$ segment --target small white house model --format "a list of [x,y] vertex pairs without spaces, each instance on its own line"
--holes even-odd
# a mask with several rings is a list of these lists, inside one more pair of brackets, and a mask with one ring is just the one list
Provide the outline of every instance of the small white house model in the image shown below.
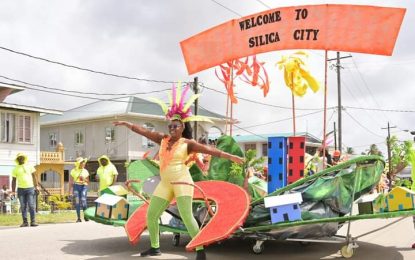
[[302,201],[302,197],[301,193],[293,193],[289,194],[275,196],[265,197],[264,200],[265,207],[270,209],[271,220],[272,224],[281,222],[290,221],[301,220],[301,210],[300,205]]
[[96,205],[96,209],[95,216],[116,220],[128,219],[129,205],[127,200],[123,197],[109,194],[105,193],[95,200]]

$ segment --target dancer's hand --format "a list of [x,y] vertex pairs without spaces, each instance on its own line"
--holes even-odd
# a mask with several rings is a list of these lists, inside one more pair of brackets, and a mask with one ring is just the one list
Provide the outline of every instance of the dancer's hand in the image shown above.
[[125,126],[129,128],[131,128],[132,124],[132,123],[125,121],[115,121],[114,120],[113,125],[118,126]]
[[244,158],[234,155],[230,155],[230,158],[229,159],[234,162],[238,164],[242,164],[244,162]]

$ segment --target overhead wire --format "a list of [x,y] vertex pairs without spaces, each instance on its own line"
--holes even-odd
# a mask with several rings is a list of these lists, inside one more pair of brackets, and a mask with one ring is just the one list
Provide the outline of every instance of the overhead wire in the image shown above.
[[375,136],[379,137],[380,138],[384,138],[383,136],[379,135],[376,133],[372,131],[363,125],[357,120],[346,110],[345,109],[345,113],[356,123],[362,128],[366,130],[368,132]]
[[236,15],[241,17],[243,16],[230,8],[222,4],[217,1],[213,0],[211,0],[211,1],[225,9],[233,13],[233,14],[237,14]]
[[150,79],[136,77],[117,74],[86,68],[80,67],[81,66],[72,65],[57,61],[29,54],[24,52],[13,50],[12,49],[1,46],[0,45],[0,49],[3,50],[16,54],[28,57],[34,59],[54,64],[66,67],[97,74],[119,78],[127,79],[132,80],[148,82],[161,83],[167,83],[169,84],[178,83],[178,81],[169,81]]
[[[248,102],[257,104],[261,105],[266,106],[277,108],[290,110],[293,108],[291,107],[281,106],[270,104],[265,103],[253,100],[250,99],[237,96],[236,97],[240,100],[246,101]],[[227,93],[222,91],[218,90],[208,87],[202,83],[201,82],[201,87],[205,88],[212,91],[225,95],[229,95]],[[310,110],[308,111],[316,110],[320,110],[323,108],[296,108],[296,110]],[[334,107],[330,107],[327,109],[334,109]]]
[[[272,121],[264,123],[263,123],[247,126],[242,127],[245,129],[259,127],[257,126],[262,126],[277,123],[287,121],[292,119],[294,117],[287,117],[289,118],[279,119],[281,120]],[[296,116],[296,118],[306,117],[307,116],[319,113],[320,113],[324,110],[321,110],[317,111],[309,113]]]
[[256,1],[265,7],[269,9],[272,9],[272,7],[266,4],[262,1],[260,0],[256,0]]
[[[33,86],[49,90],[59,91],[67,93],[83,94],[87,95],[106,96],[123,96],[140,95],[154,93],[162,92],[167,91],[172,89],[170,88],[165,88],[160,90],[156,90],[143,92],[123,93],[108,93],[88,92],[80,91],[66,90],[57,88],[47,87],[42,85],[30,83],[20,80],[14,79],[0,74],[0,78],[16,82]],[[8,84],[3,82],[2,82],[4,84]]]
[[[381,107],[375,98],[367,83],[359,69],[353,56],[352,58],[351,58],[356,69],[361,79],[364,84],[363,84],[368,91],[369,94],[375,103],[378,107],[378,108],[382,108]],[[390,120],[385,113],[382,113],[384,117],[385,117],[387,121],[391,121]]]
[[[344,85],[347,91],[354,101],[356,101],[360,106],[362,105],[359,99],[356,98],[353,93],[349,88],[345,81],[344,82],[343,78],[341,79],[342,85],[343,87]],[[371,115],[368,111],[369,110],[364,110],[371,120],[372,119],[379,127],[383,127],[381,125],[376,118],[378,117],[376,117]]]
[[107,98],[109,99],[95,97],[78,95],[69,93],[63,93],[49,90],[41,89],[30,87],[28,86],[40,86],[42,85],[33,84],[21,81],[15,81],[26,85],[21,85],[13,83],[5,82],[0,81],[0,84],[5,84],[9,85],[23,88],[35,91],[43,92],[47,93],[73,97],[99,101],[107,101],[123,103],[143,103],[141,102],[132,102],[124,100],[120,100],[118,99],[122,97],[114,98]]

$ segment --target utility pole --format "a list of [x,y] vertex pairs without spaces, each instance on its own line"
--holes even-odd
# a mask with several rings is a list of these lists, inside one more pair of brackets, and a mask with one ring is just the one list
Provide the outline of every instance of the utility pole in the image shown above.
[[337,57],[332,59],[328,59],[327,61],[332,61],[336,60],[336,64],[334,66],[336,70],[337,74],[337,78],[338,98],[338,130],[339,128],[338,135],[338,149],[341,153],[342,151],[342,117],[341,92],[341,78],[340,73],[341,65],[340,60],[342,59],[349,58],[353,57],[351,55],[340,57],[340,52],[337,52]]
[[388,161],[389,168],[388,173],[388,177],[390,185],[391,185],[391,177],[392,172],[391,157],[390,137],[390,129],[393,128],[398,128],[395,126],[390,127],[389,121],[387,127],[388,128],[380,128],[382,129],[386,129],[388,130],[387,143]]
[[[194,79],[193,88],[194,94],[198,94],[199,93],[198,82],[198,77],[195,77]],[[198,99],[196,99],[194,103],[194,115],[198,115]],[[197,121],[195,121],[194,124],[194,138],[197,142]]]
[[335,150],[337,150],[337,138],[336,135],[337,137],[336,128],[336,122],[333,122],[334,126],[334,142]]

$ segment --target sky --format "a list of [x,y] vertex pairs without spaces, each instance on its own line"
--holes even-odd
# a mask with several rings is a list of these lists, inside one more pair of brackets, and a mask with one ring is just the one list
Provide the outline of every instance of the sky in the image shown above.
[[[10,96],[6,99],[7,103],[35,106],[63,111],[96,101],[90,98],[112,98],[122,96],[101,94],[129,94],[156,91],[170,88],[172,81],[193,81],[195,76],[204,86],[199,105],[218,114],[226,114],[226,96],[211,89],[224,92],[225,88],[215,75],[215,67],[192,75],[188,75],[179,43],[195,34],[227,21],[273,8],[289,6],[288,1],[276,0],[239,1],[225,0],[190,0],[150,1],[126,0],[38,1],[2,0],[0,4],[0,82],[20,84],[32,88]],[[386,152],[385,139],[388,131],[384,129],[388,123],[393,127],[390,132],[401,140],[408,140],[413,138],[406,130],[415,131],[415,110],[413,85],[415,72],[415,51],[411,42],[415,37],[415,8],[412,1],[367,1],[310,1],[295,1],[295,5],[332,3],[343,4],[363,4],[406,8],[406,14],[392,56],[383,56],[342,52],[341,56],[352,55],[352,58],[342,60],[342,105],[350,108],[343,109],[343,147],[351,147],[358,153],[367,150],[371,144],[377,144],[382,151]],[[264,61],[271,83],[269,94],[264,98],[260,90],[237,80],[235,90],[238,96],[258,103],[241,100],[234,107],[234,115],[240,122],[233,133],[243,135],[292,132],[291,93],[285,85],[282,72],[274,65],[281,57],[294,51],[275,51],[257,55],[259,61]],[[323,90],[296,99],[297,131],[308,132],[319,138],[323,138],[323,113],[303,108],[323,109]],[[114,74],[146,79],[151,81],[133,80],[102,75],[75,69],[13,53],[3,48],[71,65]],[[324,82],[324,51],[312,50],[308,60],[310,71],[320,82]],[[337,83],[336,72],[329,65],[328,76],[328,107],[337,107]],[[337,120],[337,110],[327,110],[327,127],[330,131]],[[157,97],[166,100],[167,91],[158,93],[136,94],[140,98]],[[55,89],[61,94],[46,93],[44,87]],[[74,95],[83,97],[75,97],[58,90],[75,91]],[[79,94],[75,92],[91,92],[102,95]],[[337,52],[329,52],[329,58],[334,58]],[[387,113],[378,109],[394,110]],[[41,86],[26,85],[17,81]],[[269,104],[283,108],[264,105]]]

